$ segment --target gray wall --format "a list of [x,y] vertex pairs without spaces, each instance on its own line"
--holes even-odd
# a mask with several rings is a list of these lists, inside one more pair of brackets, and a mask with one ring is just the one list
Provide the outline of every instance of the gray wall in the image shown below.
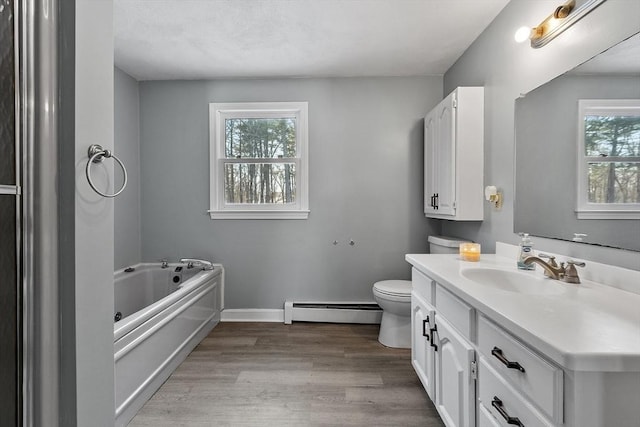
[[[549,15],[557,5],[555,1],[512,0],[499,15],[445,75],[443,92],[448,93],[458,86],[485,85],[485,184],[497,186],[503,190],[505,198],[503,209],[497,212],[485,204],[485,220],[480,223],[465,223],[443,222],[443,233],[473,239],[482,243],[484,249],[493,250],[496,240],[515,244],[520,240],[514,232],[513,200],[514,196],[514,101],[521,93],[525,93],[567,71],[627,37],[640,30],[640,3],[636,0],[611,0],[607,1],[549,44],[541,49],[532,49],[526,44],[516,44],[512,35],[518,27],[525,24],[533,26]],[[540,238],[535,238],[535,243],[546,250],[631,268],[638,269],[638,253]],[[560,197],[564,191],[560,187],[554,195]]]
[[[113,147],[114,135],[113,5],[112,0],[76,0],[76,27],[75,135],[76,192],[75,197],[75,302],[77,426],[113,426],[115,405],[114,378],[113,316],[114,300],[113,284],[114,254],[113,238],[114,230],[113,201],[97,195],[89,186],[85,173],[88,146],[95,143],[107,148]],[[96,185],[113,190],[113,162],[106,161],[93,168]]]
[[[285,299],[330,300],[373,300],[371,288],[375,281],[389,278],[410,279],[410,269],[404,258],[405,253],[426,251],[427,237],[433,231],[423,214],[423,115],[442,98],[442,77],[414,78],[359,78],[148,82],[140,82],[141,148],[142,255],[144,260],[195,256],[223,263],[226,268],[225,308],[282,308]],[[206,212],[209,206],[209,143],[208,102],[309,101],[310,213],[309,220],[210,220]],[[355,246],[347,245],[350,238],[356,242]]]
[[[579,220],[576,216],[577,161],[576,150],[578,135],[578,100],[583,99],[640,99],[640,76],[598,75],[568,75],[561,76],[529,93],[516,101],[516,179],[515,230],[522,230],[534,235],[571,240],[574,233],[587,233],[586,241],[640,251],[640,222],[636,220]],[[550,192],[557,192],[557,196],[550,200]],[[544,173],[540,173],[540,164],[544,164]]]
[[[115,75],[114,90],[114,109],[115,115],[114,152],[125,164],[128,174],[128,183],[126,188],[119,196],[114,199],[114,266],[116,270],[141,262],[140,205],[140,170],[139,139],[139,102],[138,83],[135,79],[116,67],[114,71]],[[120,177],[120,170],[116,167],[116,176]],[[121,180],[116,184],[120,188]]]

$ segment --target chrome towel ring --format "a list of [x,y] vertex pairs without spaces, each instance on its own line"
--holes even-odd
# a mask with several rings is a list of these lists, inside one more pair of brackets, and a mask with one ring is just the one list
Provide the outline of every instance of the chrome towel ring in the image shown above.
[[[127,172],[125,167],[121,160],[119,159],[108,150],[97,144],[92,144],[88,150],[88,155],[89,159],[85,170],[87,179],[92,189],[98,194],[106,198],[112,198],[118,196],[125,188],[127,184]],[[93,163],[98,163],[102,162],[103,158],[113,158],[120,166],[123,172],[123,183],[121,188],[113,194],[107,194],[102,192],[96,188],[91,177],[90,168]]]

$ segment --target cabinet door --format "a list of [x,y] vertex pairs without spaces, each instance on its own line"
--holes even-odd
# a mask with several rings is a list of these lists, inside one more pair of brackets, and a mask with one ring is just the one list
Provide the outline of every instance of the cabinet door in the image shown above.
[[436,171],[434,165],[436,164],[435,157],[435,149],[437,132],[436,130],[435,111],[431,111],[424,119],[424,210],[425,214],[436,213],[435,204],[435,196],[436,192],[435,185],[435,177]]
[[471,364],[475,359],[474,348],[467,342],[443,319],[436,316],[436,331],[433,336],[436,341],[435,366],[436,387],[435,392],[435,404],[441,417],[447,427],[468,427],[475,426],[475,381],[471,373]]
[[434,324],[435,311],[427,302],[414,292],[412,295],[412,346],[412,364],[427,393],[433,401],[435,396],[434,393],[435,382],[434,373],[434,348],[431,344],[430,331]]
[[437,212],[441,215],[455,215],[455,178],[456,174],[455,165],[455,110],[456,94],[454,91],[438,105],[436,116],[436,135],[437,143],[435,146],[435,165],[437,187],[435,191],[436,197]]

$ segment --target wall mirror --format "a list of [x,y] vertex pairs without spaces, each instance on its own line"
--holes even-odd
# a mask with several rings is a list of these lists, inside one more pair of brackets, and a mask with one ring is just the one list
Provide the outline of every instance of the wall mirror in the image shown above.
[[[605,51],[583,64],[535,89],[515,101],[515,183],[514,232],[526,232],[536,236],[612,247],[636,251],[640,251],[640,219],[579,219],[576,211],[578,192],[578,168],[579,100],[584,99],[640,99],[640,32]],[[640,163],[631,164],[631,172],[635,171],[635,178],[625,184],[640,193]],[[576,237],[575,233],[587,235]]]

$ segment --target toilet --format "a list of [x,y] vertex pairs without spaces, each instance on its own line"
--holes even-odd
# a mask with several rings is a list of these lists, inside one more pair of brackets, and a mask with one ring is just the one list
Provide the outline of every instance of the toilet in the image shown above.
[[[412,282],[407,280],[385,280],[377,282],[373,285],[373,293],[375,301],[383,310],[378,341],[387,347],[400,348],[411,348],[411,298]],[[430,254],[457,254],[459,250],[459,244],[468,241],[452,237],[442,236],[429,236]]]

